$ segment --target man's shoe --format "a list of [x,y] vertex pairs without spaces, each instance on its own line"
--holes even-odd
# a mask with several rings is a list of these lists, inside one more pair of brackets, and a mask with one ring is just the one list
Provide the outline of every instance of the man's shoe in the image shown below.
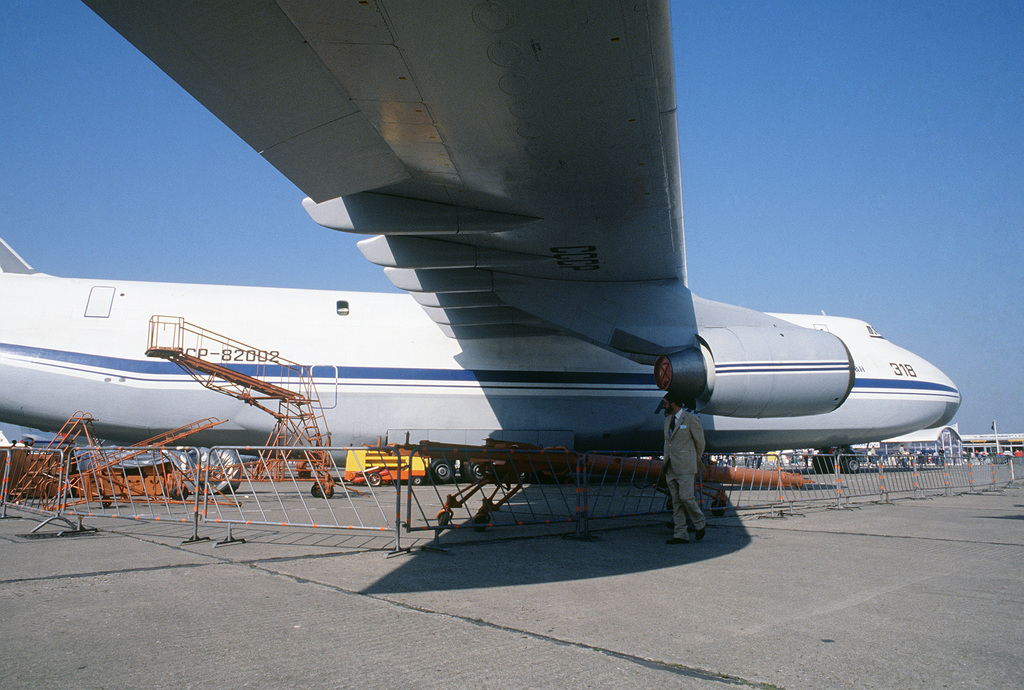
[[666,541],[666,544],[688,544],[690,540],[674,537]]
[[695,538],[698,542],[699,541],[703,539],[705,535],[705,528],[700,528],[702,529],[697,530],[695,534]]

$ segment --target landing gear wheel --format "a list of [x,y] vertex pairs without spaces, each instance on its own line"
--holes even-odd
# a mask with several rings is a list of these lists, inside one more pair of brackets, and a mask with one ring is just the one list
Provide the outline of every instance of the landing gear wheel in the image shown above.
[[445,484],[453,481],[455,473],[453,464],[447,460],[436,460],[430,464],[430,470],[436,483],[441,484]]
[[190,493],[186,487],[177,488],[179,487],[172,487],[168,493],[168,497],[172,500],[179,501],[185,501],[188,497]]
[[462,461],[460,469],[461,478],[467,483],[474,483],[483,479],[486,472],[484,463],[477,463],[466,461]]
[[474,530],[478,532],[485,532],[489,523],[489,516],[479,514],[474,516],[473,521],[475,525]]
[[188,486],[175,477],[173,477],[168,480],[167,489],[167,496],[172,500],[179,501],[185,501],[188,497],[190,493]]
[[315,498],[332,498],[335,492],[333,482],[331,483],[325,483],[322,488],[320,483],[314,483],[310,491],[311,495]]
[[817,455],[812,458],[812,467],[815,474],[834,474],[835,470],[834,460],[831,456],[823,455]]

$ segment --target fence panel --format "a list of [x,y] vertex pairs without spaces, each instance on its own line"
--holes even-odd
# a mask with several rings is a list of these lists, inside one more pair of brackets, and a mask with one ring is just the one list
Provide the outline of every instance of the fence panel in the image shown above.
[[[583,463],[584,472],[580,478],[581,513],[588,519],[602,519],[656,514],[669,510],[667,489],[662,476],[663,462],[660,456],[625,453],[603,453],[586,453]],[[696,495],[703,498],[703,492],[699,486]]]
[[0,450],[0,463],[2,463],[2,469],[0,469],[0,518],[7,518],[7,509],[9,478],[11,465],[11,456],[14,448],[4,448]]
[[63,480],[61,508],[64,514],[84,518],[110,517],[191,522],[195,512],[195,499],[190,503],[187,499],[194,492],[194,472],[188,463],[190,449],[180,448],[172,449],[156,446],[142,447],[78,446],[68,449],[68,465]]
[[2,457],[4,464],[2,472],[3,482],[0,492],[4,505],[4,516],[8,507],[50,519],[60,517],[66,493],[64,485],[68,474],[69,454],[62,450],[37,450],[31,447],[15,446],[4,450]]
[[199,465],[203,500],[202,515],[204,523],[363,530],[394,533],[397,522],[397,491],[389,478],[383,478],[374,465],[368,466],[352,459],[353,454],[360,457],[367,450],[344,447],[318,447],[316,451],[325,452],[345,461],[344,476],[335,478],[337,471],[325,473],[311,464],[305,456],[308,447],[215,447],[202,455]]
[[282,527],[355,529],[397,533],[398,492],[367,468],[359,468],[345,480],[330,459],[333,453],[345,461],[353,451],[358,455],[366,449],[291,447],[223,447],[219,448],[68,446],[54,452],[17,448],[2,451],[4,484],[0,484],[4,505],[50,518],[118,518],[193,523],[197,539],[199,524],[224,524],[230,527],[237,524]]
[[471,527],[482,530],[488,527],[536,524],[571,523],[578,519],[577,476],[580,472],[580,457],[575,453],[562,449],[543,450],[507,448],[474,449],[452,446],[432,445],[428,448],[410,448],[406,467],[424,466],[425,471],[419,481],[408,482],[405,500],[405,526],[410,531]]

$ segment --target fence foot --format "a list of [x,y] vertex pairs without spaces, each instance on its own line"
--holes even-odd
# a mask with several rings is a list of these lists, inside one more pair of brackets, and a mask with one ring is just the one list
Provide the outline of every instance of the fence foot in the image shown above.
[[223,540],[214,544],[214,548],[238,544],[243,544],[247,542],[244,538],[237,538],[233,537],[231,525],[229,523],[227,537]]
[[[396,556],[403,555],[411,555],[412,551],[412,547],[403,547],[394,549],[386,554],[385,556],[386,560]],[[445,551],[445,549],[432,549],[434,550],[441,551]],[[431,547],[423,547],[424,551]]]
[[563,539],[594,542],[599,541],[599,537],[591,534],[589,528],[588,516],[585,512],[576,522],[575,530],[573,534],[567,534],[562,536]]
[[[420,551],[429,551],[441,553],[447,553],[448,549],[440,545],[440,536],[443,530],[439,529],[434,531],[434,538],[430,543],[420,547]],[[407,552],[410,549],[406,549]]]
[[198,533],[199,522],[198,503],[198,494],[196,495],[197,501],[196,510],[194,514],[194,531],[192,536],[188,539],[180,542],[180,545],[186,545],[206,541],[211,541],[211,538],[207,537],[200,537]]
[[57,519],[67,524],[72,529],[59,532],[56,536],[60,537],[69,534],[75,534],[87,532],[99,532],[98,528],[90,527],[85,527],[82,522],[82,518],[79,516],[77,524],[60,515],[50,517],[37,525],[29,534],[34,534],[43,527]]
[[806,517],[803,513],[798,512],[792,504],[788,503],[778,503],[769,505],[769,514],[760,513],[755,517],[758,519],[782,519],[790,517]]
[[579,541],[594,542],[598,541],[601,539],[594,535],[588,533],[586,534],[570,534],[562,535],[563,539]]
[[194,535],[188,539],[182,541],[179,545],[186,545],[194,543],[207,541],[211,541],[211,537],[202,537]]

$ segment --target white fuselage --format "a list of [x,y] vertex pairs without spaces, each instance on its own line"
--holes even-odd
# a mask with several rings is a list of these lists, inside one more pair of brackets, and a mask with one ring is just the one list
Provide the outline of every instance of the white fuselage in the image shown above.
[[[487,437],[584,448],[658,449],[661,443],[661,422],[654,410],[663,393],[655,387],[651,368],[571,337],[554,336],[460,341],[447,338],[408,295],[75,279],[4,273],[0,283],[0,421],[54,431],[77,410],[93,415],[99,435],[113,440],[136,441],[201,418],[214,417],[228,421],[194,442],[262,444],[273,425],[271,415],[231,397],[204,388],[173,363],[146,357],[148,324],[153,315],[177,316],[256,348],[310,366],[335,445],[429,439],[445,442],[478,443]],[[778,315],[801,326],[826,328],[844,341],[856,364],[856,382],[845,403],[829,414],[789,418],[745,419],[704,416],[710,450],[728,451],[837,445],[876,440],[947,422],[959,404],[959,392],[943,373],[921,358],[872,334],[865,322],[837,317]],[[245,360],[246,352],[213,352],[206,356],[215,361]],[[347,302],[347,315],[339,315],[338,302]]]

